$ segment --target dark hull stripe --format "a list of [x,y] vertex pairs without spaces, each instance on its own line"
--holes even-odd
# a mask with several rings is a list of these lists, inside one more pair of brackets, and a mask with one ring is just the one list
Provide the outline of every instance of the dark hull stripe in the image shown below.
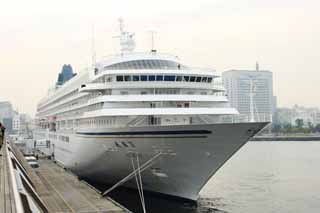
[[123,132],[77,132],[77,134],[84,135],[104,136],[108,135],[109,136],[129,135],[188,135],[193,134],[191,135],[204,134],[209,134],[212,132],[208,130],[179,130],[177,131],[141,131]]
[[147,137],[149,136],[142,137],[128,136],[130,137],[126,136],[120,136],[108,137],[104,137],[100,135],[99,136],[97,135],[88,135],[84,136],[80,136],[83,137],[90,138],[94,137],[99,138],[115,138],[119,139],[117,138],[128,139],[138,139],[136,138],[140,139],[153,138],[170,138],[168,139],[173,138],[207,138],[207,136],[174,136],[170,137],[169,135],[169,137],[163,136]]

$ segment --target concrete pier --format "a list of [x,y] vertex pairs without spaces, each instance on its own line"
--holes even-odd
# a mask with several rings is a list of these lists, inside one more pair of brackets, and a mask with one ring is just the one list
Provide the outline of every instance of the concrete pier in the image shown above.
[[[101,197],[98,191],[97,191],[86,183],[78,180],[77,177],[57,165],[50,160],[40,157],[39,162],[39,168],[32,169],[24,159],[24,157],[20,151],[11,143],[11,148],[14,152],[16,157],[27,172],[29,178],[34,185],[35,190],[48,212],[93,212],[111,212],[109,213],[131,212],[108,197]],[[0,213],[18,213],[16,206],[18,202],[16,202],[12,191],[13,189],[11,181],[9,173],[9,166],[7,162],[7,155],[5,149],[8,147],[2,147],[0,159]]]
[[256,136],[251,139],[251,141],[319,141],[320,139],[320,135],[279,135],[269,135],[265,136]]
[[59,212],[63,211],[80,212],[123,212],[125,211],[118,206],[109,198],[103,198],[92,188],[83,182],[80,182],[75,176],[61,168],[49,160],[42,159],[38,161],[40,166],[35,172],[44,184],[46,189],[53,198],[54,202],[50,202],[50,206],[54,203],[55,208],[59,208]]
[[12,185],[8,171],[8,166],[6,156],[5,147],[2,147],[2,149],[0,152],[0,201],[0,213],[14,213],[16,212],[15,203],[13,198]]

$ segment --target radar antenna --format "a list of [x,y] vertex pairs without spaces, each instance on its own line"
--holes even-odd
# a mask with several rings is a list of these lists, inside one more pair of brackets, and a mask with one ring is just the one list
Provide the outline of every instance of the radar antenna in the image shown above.
[[156,52],[155,46],[154,42],[155,44],[154,39],[156,33],[158,33],[154,30],[149,30],[149,31],[151,35],[151,52]]
[[118,19],[119,23],[120,31],[120,35],[118,36],[113,37],[115,38],[119,38],[120,40],[120,48],[121,54],[133,52],[133,51],[135,47],[134,33],[132,33],[125,31],[124,26],[124,22],[122,18],[121,17]]
[[92,68],[95,69],[96,63],[96,57],[95,42],[95,27],[93,23],[92,25],[91,40],[91,44],[92,58],[91,57],[92,61]]

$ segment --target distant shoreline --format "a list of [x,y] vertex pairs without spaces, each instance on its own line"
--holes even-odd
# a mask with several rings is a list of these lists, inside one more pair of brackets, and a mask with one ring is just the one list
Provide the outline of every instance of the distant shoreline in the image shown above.
[[300,135],[282,136],[278,136],[273,135],[269,136],[256,136],[249,140],[252,141],[320,141],[320,135],[314,136],[315,135],[304,136]]

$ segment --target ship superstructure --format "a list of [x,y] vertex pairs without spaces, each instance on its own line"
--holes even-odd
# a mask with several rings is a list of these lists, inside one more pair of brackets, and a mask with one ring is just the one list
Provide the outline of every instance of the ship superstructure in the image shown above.
[[38,104],[37,113],[38,129],[34,132],[37,140],[46,139],[46,151],[54,156],[55,160],[82,178],[93,181],[112,185],[127,178],[123,185],[127,187],[136,188],[136,182],[130,175],[134,169],[140,168],[144,190],[175,196],[192,200],[196,200],[201,189],[208,180],[231,156],[255,134],[264,127],[267,123],[236,123],[234,116],[238,114],[237,110],[230,107],[227,99],[223,94],[224,88],[215,81],[219,77],[214,70],[210,69],[193,68],[185,65],[175,55],[161,54],[154,50],[146,53],[133,53],[134,45],[133,34],[125,32],[121,22],[120,42],[121,46],[121,54],[113,56],[95,63],[93,67],[75,76],[63,84],[59,86]]

